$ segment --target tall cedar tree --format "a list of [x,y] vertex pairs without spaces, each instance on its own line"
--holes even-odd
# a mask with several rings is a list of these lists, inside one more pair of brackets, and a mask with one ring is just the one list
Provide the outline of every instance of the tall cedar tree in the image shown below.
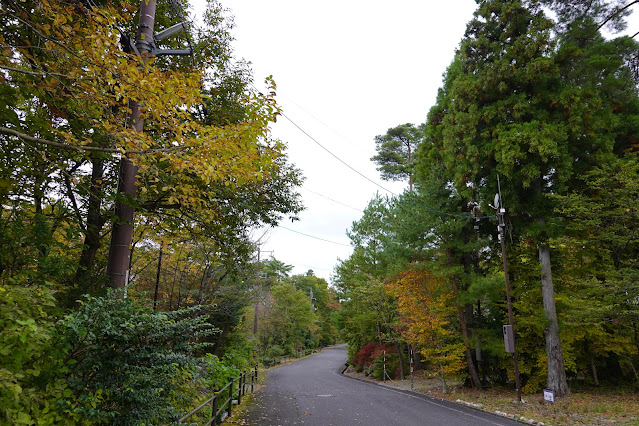
[[505,206],[521,221],[518,225],[526,228],[538,246],[540,264],[542,265],[542,290],[547,326],[545,333],[548,359],[548,385],[558,396],[565,395],[568,391],[556,312],[547,235],[544,231],[548,207],[543,193],[556,185],[558,179],[569,173],[570,159],[566,148],[567,136],[564,123],[555,119],[549,107],[552,102],[560,102],[561,98],[553,99],[559,87],[559,73],[551,58],[553,46],[550,32],[552,24],[541,11],[528,9],[519,2],[486,1],[482,3],[469,25],[456,57],[456,62],[449,72],[456,72],[450,88],[449,104],[441,117],[441,147],[445,164],[453,173],[452,179],[460,193],[468,193],[477,188],[483,189],[485,201],[495,192],[496,172],[506,177],[508,184],[504,189]]
[[620,116],[628,113],[625,108],[626,100],[637,95],[624,67],[624,45],[631,44],[628,39],[607,43],[598,35],[596,26],[587,35],[573,33],[574,43],[566,36],[558,51],[552,36],[553,25],[536,3],[507,2],[494,0],[482,2],[469,25],[454,62],[448,71],[444,88],[429,117],[434,141],[458,191],[471,199],[478,196],[486,209],[496,190],[497,175],[501,175],[504,204],[508,209],[510,222],[517,237],[536,246],[541,267],[541,285],[546,325],[545,333],[548,368],[547,386],[560,397],[568,392],[554,297],[549,240],[558,230],[552,226],[552,206],[547,194],[564,193],[576,184],[575,178],[628,145],[630,130],[621,123]]

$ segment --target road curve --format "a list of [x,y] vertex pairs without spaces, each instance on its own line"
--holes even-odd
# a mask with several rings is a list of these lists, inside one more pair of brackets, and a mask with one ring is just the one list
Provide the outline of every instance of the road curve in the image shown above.
[[328,348],[314,356],[268,371],[267,385],[255,394],[254,401],[248,409],[245,420],[248,425],[282,425],[299,424],[325,426],[330,425],[455,425],[516,425],[521,423],[448,402],[352,379],[341,375],[339,370],[347,359],[346,348],[342,346]]

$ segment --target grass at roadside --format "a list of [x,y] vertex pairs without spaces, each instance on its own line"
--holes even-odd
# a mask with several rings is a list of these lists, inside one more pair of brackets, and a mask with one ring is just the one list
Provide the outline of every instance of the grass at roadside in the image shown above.
[[575,390],[568,396],[558,399],[553,403],[545,402],[542,394],[524,395],[522,404],[516,401],[516,393],[514,389],[489,389],[480,391],[466,388],[456,387],[445,395],[441,394],[441,389],[426,391],[429,395],[454,401],[460,400],[477,404],[481,404],[481,408],[491,412],[498,411],[529,419],[533,419],[551,425],[576,425],[580,424],[597,425],[609,424],[628,425],[639,425],[639,394],[631,391],[627,392],[617,390],[592,388],[579,390]]
[[242,402],[239,406],[235,406],[232,413],[232,416],[225,419],[224,423],[235,424],[241,424],[239,425],[247,424],[245,419],[246,413],[248,409],[251,405],[254,398],[254,394],[247,394],[242,398]]

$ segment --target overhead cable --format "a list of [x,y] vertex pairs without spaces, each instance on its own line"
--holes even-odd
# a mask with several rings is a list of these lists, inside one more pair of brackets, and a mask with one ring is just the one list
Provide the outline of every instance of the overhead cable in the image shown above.
[[347,247],[351,247],[351,245],[337,242],[325,239],[315,236],[297,231],[280,225],[278,225],[278,228],[281,228],[286,230],[292,232],[311,238],[338,245],[344,246]]
[[303,133],[310,139],[341,163],[354,172],[366,180],[377,186],[383,190],[395,196],[399,195],[397,194],[374,181],[357,170],[351,166],[332,152],[313,137],[291,119],[285,114],[283,112],[279,113]]
[[316,195],[324,198],[328,200],[359,212],[363,212],[363,210],[350,206],[339,201],[333,199],[324,195],[306,188],[302,187],[302,189],[308,192],[312,193]]
[[[360,172],[358,171],[325,147],[291,119],[282,112],[281,115],[297,128],[305,135],[340,162],[353,171],[365,179],[396,197],[399,197],[399,195],[388,189],[380,185]],[[481,219],[493,217],[495,216],[472,216],[459,213],[451,213],[431,208],[416,202],[407,199],[407,203],[413,204],[421,208],[431,211],[440,215],[468,219]]]

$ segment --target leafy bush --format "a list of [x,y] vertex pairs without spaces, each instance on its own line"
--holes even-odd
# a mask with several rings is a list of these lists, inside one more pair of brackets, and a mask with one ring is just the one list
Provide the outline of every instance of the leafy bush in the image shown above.
[[285,353],[284,349],[277,345],[270,345],[267,349],[265,353],[261,357],[261,361],[265,366],[269,366],[275,364]]
[[99,298],[86,297],[79,309],[56,323],[54,292],[47,287],[35,287],[3,284],[0,288],[0,424],[34,424],[37,418],[38,424],[169,424],[193,408],[201,392],[207,394],[214,388],[222,388],[230,377],[237,377],[240,368],[246,367],[249,348],[238,344],[220,360],[213,355],[198,356],[208,349],[208,345],[197,343],[216,331],[199,312],[198,307],[169,313],[160,313],[141,307],[129,299],[120,299],[111,295]]
[[198,307],[167,313],[155,312],[137,305],[129,299],[121,299],[110,296],[101,298],[86,297],[78,311],[68,316],[59,326],[60,334],[65,336],[71,348],[70,356],[75,362],[71,367],[67,380],[78,401],[72,408],[89,421],[107,421],[111,424],[160,424],[174,421],[187,411],[195,397],[195,389],[191,382],[197,372],[199,359],[196,355],[203,347],[195,341],[216,331],[198,312]]
[[222,362],[227,365],[238,369],[238,372],[253,368],[255,364],[255,360],[253,355],[256,344],[256,339],[252,338],[252,333],[250,336],[239,328],[237,328],[229,334],[223,347],[223,353]]
[[[399,355],[395,349],[390,350],[386,347],[386,372],[391,379],[397,378],[399,369]],[[370,375],[379,380],[384,380],[384,358],[380,350],[369,368]]]
[[67,397],[69,404],[74,405],[71,391],[67,387],[67,383],[60,378],[66,371],[63,361],[67,355],[68,347],[53,344],[55,340],[55,306],[54,293],[49,286],[29,286],[22,283],[7,283],[0,285],[0,424],[30,424],[37,418],[41,424],[78,424],[80,417],[70,412],[57,401]]
[[206,395],[213,390],[222,388],[228,383],[230,378],[236,378],[240,373],[240,369],[234,367],[223,360],[220,360],[216,355],[208,354],[203,357],[198,376],[198,383]]
[[373,363],[378,357],[383,358],[381,356],[385,350],[386,351],[387,357],[396,350],[392,348],[388,347],[384,344],[380,345],[375,342],[369,342],[361,348],[351,361],[352,364],[358,372],[364,371],[368,374],[370,374]]

